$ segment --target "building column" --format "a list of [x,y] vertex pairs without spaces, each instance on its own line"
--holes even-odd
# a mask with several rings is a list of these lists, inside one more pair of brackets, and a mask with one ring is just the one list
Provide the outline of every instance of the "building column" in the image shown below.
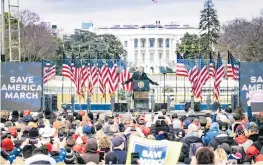
[[165,44],[166,38],[163,38],[163,61],[164,63],[166,59],[167,61],[166,56],[166,42]]
[[169,38],[169,57],[171,60],[174,53],[173,51],[172,53],[172,38]]
[[154,63],[158,65],[160,61],[159,60],[159,56],[157,47],[158,45],[158,38],[155,37],[154,44],[154,48],[155,52],[154,50],[154,55],[155,57],[153,58],[158,60],[154,60],[156,61]]
[[141,38],[137,38],[138,40],[138,61],[136,62],[142,62],[141,53]]
[[145,45],[146,53],[145,57],[146,56],[146,58],[145,58],[147,63],[150,64],[150,63],[152,59],[150,58],[149,47],[149,38],[146,37],[145,39],[146,39]]
[[128,42],[128,51],[129,49],[128,54],[128,59],[131,61],[129,62],[134,62],[135,58],[134,53],[134,41],[135,39],[134,38],[130,38],[130,40]]

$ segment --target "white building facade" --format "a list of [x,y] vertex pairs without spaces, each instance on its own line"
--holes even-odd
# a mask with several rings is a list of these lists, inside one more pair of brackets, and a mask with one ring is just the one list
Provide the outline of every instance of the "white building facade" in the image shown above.
[[[175,24],[163,25],[158,24],[154,25],[144,25],[140,26],[136,25],[116,25],[112,27],[97,28],[93,27],[88,30],[94,32],[99,35],[104,34],[111,34],[115,36],[120,40],[124,47],[127,51],[127,61],[132,65],[136,65],[139,63],[143,64],[146,72],[150,72],[159,73],[159,66],[170,66],[171,64],[176,62],[176,53],[177,45],[182,41],[180,40],[184,35],[186,33],[195,34],[199,34],[199,30],[197,28],[191,27],[187,25],[179,25]],[[81,30],[86,30],[85,28]]]

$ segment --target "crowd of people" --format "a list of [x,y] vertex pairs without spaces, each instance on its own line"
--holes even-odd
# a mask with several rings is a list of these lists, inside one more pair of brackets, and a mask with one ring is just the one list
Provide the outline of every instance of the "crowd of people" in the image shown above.
[[[175,159],[175,164],[213,164],[217,165],[236,164],[263,164],[263,111],[253,116],[249,105],[245,113],[241,108],[233,110],[228,106],[225,110],[197,115],[192,109],[187,108],[184,115],[180,116],[175,113],[168,114],[165,109],[155,114],[145,114],[129,113],[123,114],[101,113],[94,114],[83,110],[69,114],[65,111],[54,113],[49,110],[36,114],[26,110],[20,112],[16,110],[11,112],[7,111],[1,111],[1,164],[72,164],[126,164],[128,142],[131,135],[160,141],[167,140],[182,143],[182,147],[178,162]],[[139,157],[136,163],[140,164]]]

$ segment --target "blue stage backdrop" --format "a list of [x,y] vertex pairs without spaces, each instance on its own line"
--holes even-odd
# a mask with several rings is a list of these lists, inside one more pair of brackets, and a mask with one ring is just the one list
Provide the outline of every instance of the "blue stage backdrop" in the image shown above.
[[[257,91],[258,92],[261,90],[263,90],[263,62],[241,62],[240,67],[240,92],[241,104],[242,108],[246,110],[247,106],[247,102],[249,99],[253,102],[250,97],[253,95],[252,93]],[[258,111],[258,108],[256,108],[257,106],[253,109],[253,107],[252,106],[252,111]]]
[[26,63],[1,63],[1,110],[23,110],[27,109],[31,111],[38,111],[41,107],[42,84],[42,64],[35,62],[28,62]]

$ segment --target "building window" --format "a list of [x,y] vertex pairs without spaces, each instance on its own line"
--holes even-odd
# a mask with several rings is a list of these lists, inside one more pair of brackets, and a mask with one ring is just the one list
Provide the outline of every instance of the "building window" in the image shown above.
[[138,48],[138,39],[135,39],[134,42],[134,47],[137,48]]
[[155,41],[152,37],[151,39],[149,39],[150,44],[150,48],[153,48],[154,46]]
[[158,48],[161,48],[162,46],[162,40],[159,39],[158,42]]
[[154,53],[150,53],[150,57],[151,61],[154,61]]
[[169,54],[166,54],[166,60],[169,60]]
[[169,39],[167,39],[165,40],[166,48],[169,48],[170,47],[169,43]]
[[159,59],[162,59],[162,53],[159,53]]
[[145,40],[142,40],[142,48],[145,48]]
[[128,47],[128,41],[124,41],[124,47]]

